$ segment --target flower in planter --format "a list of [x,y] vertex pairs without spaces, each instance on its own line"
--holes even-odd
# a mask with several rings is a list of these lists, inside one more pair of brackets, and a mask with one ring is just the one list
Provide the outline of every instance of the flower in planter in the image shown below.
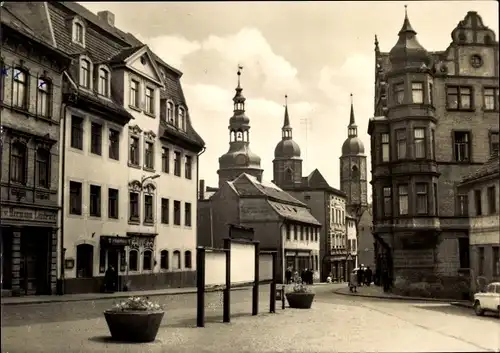
[[309,286],[304,283],[299,275],[296,275],[294,278],[294,282],[292,290],[293,293],[311,293]]
[[148,297],[131,297],[115,305],[110,311],[158,311],[162,310],[162,306],[157,303],[150,301]]

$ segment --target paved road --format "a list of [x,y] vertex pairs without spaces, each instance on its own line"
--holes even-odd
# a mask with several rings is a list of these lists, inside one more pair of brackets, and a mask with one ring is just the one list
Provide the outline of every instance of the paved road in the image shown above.
[[312,310],[280,310],[275,314],[265,314],[268,310],[266,288],[261,291],[261,315],[254,317],[250,316],[250,291],[233,292],[231,309],[234,314],[231,325],[220,323],[221,297],[218,293],[207,294],[207,308],[208,325],[202,329],[193,328],[195,316],[195,295],[169,296],[158,298],[168,309],[157,339],[154,343],[142,345],[129,345],[112,343],[103,338],[109,334],[101,312],[111,305],[113,301],[96,301],[92,303],[66,303],[3,307],[2,343],[4,352],[14,353],[47,351],[62,352],[145,352],[158,353],[166,351],[173,352],[192,352],[275,351],[281,352],[290,351],[312,352],[351,351],[407,352],[426,351],[500,351],[500,320],[493,317],[476,317],[470,310],[445,304],[406,302],[334,295],[330,286],[315,287],[317,295]]

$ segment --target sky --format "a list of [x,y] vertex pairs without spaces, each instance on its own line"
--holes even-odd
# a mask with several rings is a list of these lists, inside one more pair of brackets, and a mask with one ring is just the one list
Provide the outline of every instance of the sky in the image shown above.
[[[115,14],[115,25],[123,31],[132,33],[168,63],[184,73],[181,80],[193,125],[206,142],[206,151],[200,158],[200,179],[205,179],[207,185],[217,186],[218,158],[229,149],[228,123],[233,111],[232,99],[237,82],[237,66],[244,66],[241,80],[246,102],[246,112],[251,124],[250,137],[250,149],[260,156],[265,180],[272,180],[272,163],[275,145],[281,140],[281,127],[283,123],[285,95],[288,95],[288,104],[294,139],[301,147],[304,177],[317,167],[332,187],[339,188],[339,160],[342,145],[347,136],[350,108],[350,96],[352,92],[358,134],[364,143],[368,161],[368,177],[370,173],[368,119],[373,116],[374,86],[374,35],[377,34],[381,51],[388,52],[397,41],[397,35],[403,23],[405,2],[394,1],[372,2],[355,1],[349,2],[264,2],[86,2],[82,4],[95,13],[108,9]],[[419,1],[408,3],[408,15],[420,43],[429,51],[445,50],[451,42],[451,32],[469,11],[477,11],[484,23],[498,34],[498,5],[496,1]]]

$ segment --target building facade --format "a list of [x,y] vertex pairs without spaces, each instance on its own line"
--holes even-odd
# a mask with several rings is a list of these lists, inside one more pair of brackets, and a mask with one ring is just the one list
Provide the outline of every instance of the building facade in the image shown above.
[[[347,267],[346,271],[347,275],[346,279],[348,279],[349,274],[353,269],[358,267],[361,263],[360,262],[358,266],[358,241],[356,229],[356,219],[348,214],[346,217],[347,248],[348,254],[349,254],[349,258],[347,262]],[[366,264],[365,264],[365,266],[371,266]]]
[[60,249],[61,274],[65,293],[93,292],[102,290],[104,274],[109,267],[115,268],[117,277],[115,290],[137,290],[168,287],[193,286],[195,279],[196,215],[196,204],[198,169],[198,154],[203,150],[204,142],[193,129],[180,82],[181,73],[164,62],[145,45],[114,26],[114,15],[108,11],[99,12],[97,16],[75,3],[49,3],[49,11],[58,47],[73,57],[73,64],[69,69],[64,91],[65,115],[61,130],[65,148],[61,155],[62,177],[60,190],[64,190],[62,197],[62,221],[60,231],[63,243]]
[[[469,236],[470,250],[471,286],[475,292],[480,290],[477,285],[481,283],[486,284],[491,282],[500,280],[500,253],[499,196],[500,185],[499,172],[499,162],[498,155],[496,152],[486,163],[470,175],[465,177],[462,182],[458,187],[459,193],[465,199],[463,205],[465,206],[464,213],[468,214],[469,218]],[[484,281],[477,280],[481,277],[485,278]]]
[[484,25],[480,16],[475,12],[469,12],[452,32],[452,44],[443,52],[429,52],[417,42],[416,33],[406,15],[396,44],[389,53],[381,53],[376,39],[375,48],[376,64],[375,103],[375,117],[370,120],[368,132],[371,136],[374,235],[377,241],[376,252],[380,262],[390,271],[394,292],[430,296],[459,297],[467,296],[469,291],[469,229],[467,217],[463,212],[464,199],[456,188],[463,178],[486,161],[492,150],[498,149],[498,76],[498,44],[493,31]]
[[0,96],[0,106],[1,212],[0,217],[2,285],[2,295],[52,294],[56,292],[57,266],[56,249],[58,245],[57,233],[59,162],[59,130],[62,74],[70,62],[70,58],[57,49],[50,35],[45,4],[31,5],[20,11],[16,4],[6,3],[1,9]]

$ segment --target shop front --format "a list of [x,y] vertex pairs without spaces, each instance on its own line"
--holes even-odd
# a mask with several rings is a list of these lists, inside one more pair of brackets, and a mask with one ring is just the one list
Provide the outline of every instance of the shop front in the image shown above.
[[57,208],[34,208],[19,206],[2,206],[0,212],[0,228],[1,244],[0,248],[2,296],[39,295],[53,294],[56,290],[57,242]]
[[104,275],[108,269],[112,271],[111,273],[115,276],[114,280],[112,282],[114,287],[108,289],[115,291],[127,290],[126,276],[127,272],[127,266],[126,247],[131,246],[131,240],[129,237],[109,236],[100,236],[100,247],[99,270],[100,275]]

